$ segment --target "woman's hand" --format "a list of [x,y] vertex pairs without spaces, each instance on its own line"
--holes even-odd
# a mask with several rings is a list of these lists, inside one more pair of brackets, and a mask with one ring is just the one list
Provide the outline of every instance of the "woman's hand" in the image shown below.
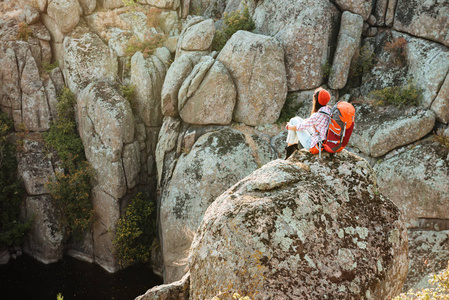
[[289,122],[288,122],[285,128],[287,129],[285,130],[294,130],[294,131],[298,128],[296,126],[292,125],[291,126]]

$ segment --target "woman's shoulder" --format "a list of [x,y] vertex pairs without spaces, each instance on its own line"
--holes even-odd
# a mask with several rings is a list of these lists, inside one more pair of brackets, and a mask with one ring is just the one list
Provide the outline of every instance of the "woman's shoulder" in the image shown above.
[[322,112],[329,113],[331,112],[331,107],[327,105],[322,107],[318,110],[318,112]]

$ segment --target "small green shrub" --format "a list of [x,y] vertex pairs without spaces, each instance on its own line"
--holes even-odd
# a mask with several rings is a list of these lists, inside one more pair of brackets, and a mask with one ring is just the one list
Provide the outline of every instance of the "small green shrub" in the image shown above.
[[131,203],[126,210],[124,216],[121,217],[117,225],[115,238],[113,242],[114,244],[116,254],[121,264],[130,264],[138,262],[145,263],[149,263],[151,260],[151,249],[155,246],[156,228],[156,224],[154,212],[154,203],[140,192],[133,198]]
[[24,22],[20,22],[18,25],[18,29],[17,38],[18,40],[27,41],[28,41],[29,38],[33,33],[32,29]]
[[350,73],[349,77],[357,77],[361,76],[370,72],[374,66],[375,59],[374,58],[374,53],[370,48],[368,44],[366,44],[357,52],[356,53],[353,64],[351,66]]
[[52,196],[52,203],[57,215],[59,227],[69,235],[73,234],[77,239],[84,231],[89,228],[93,221],[94,215],[91,202],[91,191],[92,187],[90,181],[92,174],[91,168],[86,161],[78,162],[75,166],[76,157],[69,157],[64,163],[65,167],[64,172],[55,172],[54,177],[50,177],[45,186]]
[[55,63],[43,63],[43,70],[48,74],[56,68],[60,66],[59,65],[58,61],[53,62]]
[[76,103],[75,97],[68,88],[64,88],[60,95],[58,96],[57,113],[57,118],[52,123],[49,131],[43,134],[45,142],[50,148],[54,149],[58,156],[63,162],[76,157],[78,159],[84,159],[84,150],[82,142],[76,130],[75,113],[74,107]]
[[75,115],[74,107],[76,102],[74,96],[68,88],[65,88],[58,97],[57,112],[57,118],[52,123],[49,131],[44,134],[44,139],[48,148],[55,151],[57,155],[62,161],[63,172],[56,172],[54,176],[49,178],[45,186],[51,195],[53,207],[55,208],[57,219],[61,229],[70,236],[72,233],[75,238],[79,238],[83,232],[92,224],[94,214],[90,200],[92,187],[90,183],[93,174],[91,168],[85,158],[83,144],[76,130]]
[[5,114],[0,112],[0,245],[5,245],[10,246],[22,244],[25,233],[31,228],[31,221],[24,223],[19,222],[20,210],[20,206],[22,202],[22,197],[24,190],[20,181],[16,178],[17,172],[16,148],[13,142],[9,139],[9,135],[12,131],[13,123],[11,119]]
[[124,97],[130,104],[132,109],[134,110],[135,108],[135,102],[134,98],[135,90],[135,85],[127,84],[129,85],[122,85],[120,86],[120,90],[122,93]]
[[152,54],[157,48],[161,46],[166,38],[164,34],[157,34],[151,35],[149,34],[144,41],[140,41],[137,37],[133,36],[129,41],[125,49],[125,55],[132,57],[136,52],[141,52],[145,58]]
[[410,82],[404,86],[397,86],[389,87],[379,90],[374,91],[370,94],[376,102],[377,105],[385,105],[390,104],[394,105],[398,107],[411,106],[417,106],[421,103],[422,99],[422,95],[423,91],[417,87],[414,83]]
[[329,77],[331,73],[332,69],[332,65],[329,61],[325,61],[327,62],[323,65],[322,66],[322,71],[324,78],[324,80],[327,80]]
[[428,300],[426,299],[433,300],[449,300],[449,262],[448,264],[448,268],[438,274],[434,274],[433,277],[429,281],[430,284],[436,287],[424,289],[416,292],[410,291],[406,293],[403,293],[393,299],[396,300]]
[[444,136],[444,131],[441,129],[440,129],[435,132],[434,133],[434,140],[438,142],[443,146],[449,149],[449,137],[445,135]]
[[216,31],[212,44],[212,49],[215,51],[219,51],[223,48],[227,41],[231,38],[233,34],[240,30],[252,31],[255,27],[255,24],[250,15],[247,5],[242,12],[239,10],[229,13],[224,13],[224,29]]
[[131,7],[131,8],[136,6],[137,4],[137,0],[122,0],[122,4],[123,3],[125,7]]
[[293,105],[294,99],[295,97],[293,93],[289,93],[287,96],[285,103],[282,109],[279,117],[277,121],[275,122],[278,124],[282,124],[287,122],[293,117],[297,115],[298,110],[304,106],[304,103],[294,104]]

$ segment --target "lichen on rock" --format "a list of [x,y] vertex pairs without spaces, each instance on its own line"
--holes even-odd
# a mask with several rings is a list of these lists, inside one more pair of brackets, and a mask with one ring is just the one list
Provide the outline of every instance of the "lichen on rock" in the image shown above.
[[407,250],[407,233],[398,208],[388,199],[382,196],[377,190],[374,171],[364,159],[345,151],[335,156],[325,154],[321,160],[306,151],[299,151],[287,160],[275,160],[257,170],[222,194],[207,210],[192,245],[189,264],[191,275],[191,299],[208,299],[220,293],[238,293],[256,299],[297,299],[310,297],[318,299],[388,299],[394,296],[401,290],[408,269]]

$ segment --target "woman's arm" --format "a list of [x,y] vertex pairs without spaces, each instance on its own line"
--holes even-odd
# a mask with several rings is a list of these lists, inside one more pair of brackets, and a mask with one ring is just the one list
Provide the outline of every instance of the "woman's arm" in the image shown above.
[[301,123],[295,126],[296,125],[290,125],[288,122],[286,129],[289,130],[295,130],[299,131],[304,130],[310,127],[312,128],[316,125],[317,113],[314,113],[312,116],[307,119],[306,119]]

